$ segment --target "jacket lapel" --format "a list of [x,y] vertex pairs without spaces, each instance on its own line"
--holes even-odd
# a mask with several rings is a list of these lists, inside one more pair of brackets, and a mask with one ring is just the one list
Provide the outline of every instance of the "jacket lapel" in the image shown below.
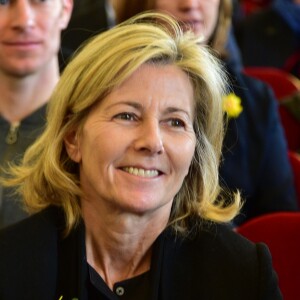
[[87,271],[87,267],[85,251],[84,230],[83,222],[78,227],[65,238],[61,238],[60,242],[58,244],[58,268],[57,289],[56,294],[57,296],[55,300],[59,300],[60,298],[63,300],[73,300],[78,299],[83,300],[87,300],[87,292],[85,288],[86,284],[85,285]]

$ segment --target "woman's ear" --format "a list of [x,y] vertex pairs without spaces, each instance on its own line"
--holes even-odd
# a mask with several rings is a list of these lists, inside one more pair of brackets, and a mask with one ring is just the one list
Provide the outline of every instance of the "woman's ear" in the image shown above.
[[62,8],[60,22],[61,27],[60,25],[61,30],[62,30],[66,29],[68,25],[72,14],[73,8],[73,0],[62,0]]
[[71,160],[72,160],[75,162],[80,163],[81,159],[81,154],[79,140],[78,134],[77,130],[72,130],[66,135],[64,139],[64,143],[66,148],[66,150]]

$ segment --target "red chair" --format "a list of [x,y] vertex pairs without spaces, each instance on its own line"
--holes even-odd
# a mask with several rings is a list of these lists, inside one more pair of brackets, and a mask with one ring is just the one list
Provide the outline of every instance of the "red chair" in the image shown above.
[[285,300],[293,300],[300,299],[300,228],[300,212],[278,212],[264,215],[251,220],[237,228],[237,232],[254,242],[263,242],[268,246],[272,255],[274,268],[277,273],[281,291]]
[[271,86],[276,96],[279,100],[283,98],[300,90],[300,80],[296,77],[289,73],[283,70],[277,68],[271,67],[245,67],[244,72],[248,75],[259,79],[265,82]]
[[273,0],[242,0],[240,5],[245,16],[249,15],[269,6],[272,1]]
[[286,71],[290,73],[295,75],[296,77],[300,78],[300,50],[297,51],[288,57],[283,68]]
[[[261,80],[270,85],[273,90],[276,97],[280,104],[283,99],[284,98],[293,94],[300,91],[300,80],[294,76],[287,72],[283,70],[271,67],[245,67],[244,72],[248,75]],[[285,133],[289,149],[297,152],[300,148],[300,123],[287,109],[284,105],[279,105],[279,111],[281,120]]]
[[299,208],[300,206],[300,154],[297,153],[292,151],[289,151],[288,153],[290,162],[293,170],[294,178],[295,185],[297,194]]

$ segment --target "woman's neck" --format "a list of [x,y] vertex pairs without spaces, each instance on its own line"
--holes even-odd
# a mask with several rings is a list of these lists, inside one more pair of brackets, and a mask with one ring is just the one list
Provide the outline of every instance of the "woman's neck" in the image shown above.
[[87,203],[82,205],[83,217],[85,221],[86,235],[86,245],[87,261],[101,276],[108,286],[112,289],[115,283],[142,274],[150,269],[152,250],[153,243],[166,226],[169,217],[156,218],[156,219],[138,216],[127,213],[112,213],[102,212],[101,215]]

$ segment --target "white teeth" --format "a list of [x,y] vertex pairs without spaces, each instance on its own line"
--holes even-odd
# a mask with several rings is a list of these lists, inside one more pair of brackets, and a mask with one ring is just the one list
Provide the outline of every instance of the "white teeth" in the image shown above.
[[142,177],[153,177],[158,176],[159,172],[156,170],[147,170],[138,168],[130,167],[125,167],[127,168],[123,168],[123,170],[131,174]]

